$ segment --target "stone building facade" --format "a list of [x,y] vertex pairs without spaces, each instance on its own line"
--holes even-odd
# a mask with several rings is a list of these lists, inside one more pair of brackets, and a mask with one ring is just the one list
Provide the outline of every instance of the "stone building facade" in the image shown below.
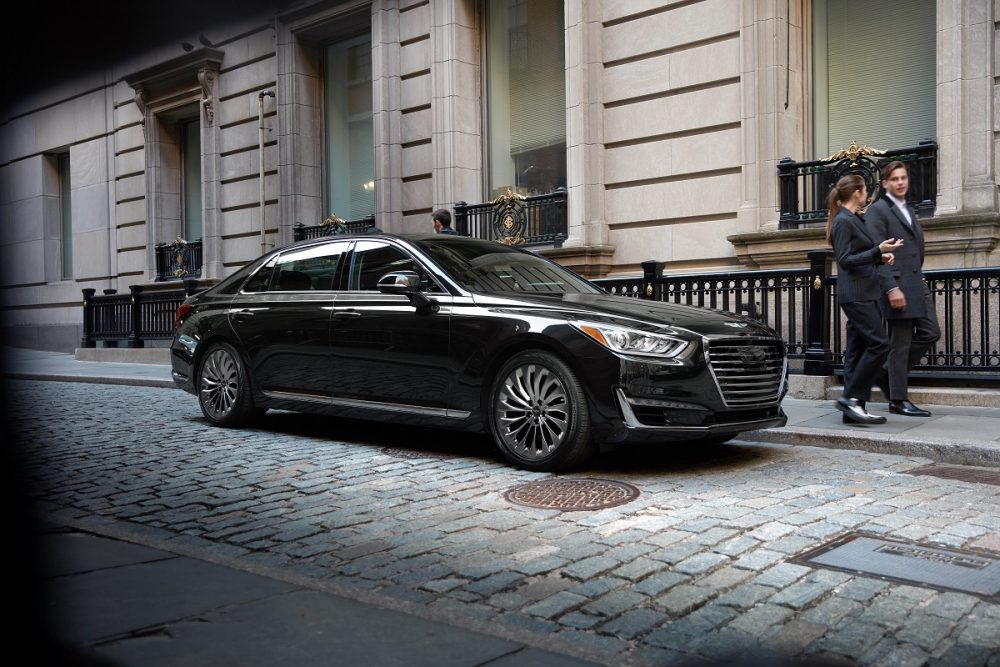
[[[569,203],[564,244],[536,249],[590,277],[635,274],[644,259],[663,260],[671,273],[803,266],[806,251],[824,246],[821,225],[779,230],[777,163],[784,157],[807,161],[844,147],[843,118],[857,140],[888,149],[867,136],[873,120],[844,101],[855,84],[875,85],[865,99],[886,100],[885,108],[928,108],[910,134],[886,135],[906,146],[926,137],[937,141],[935,214],[926,221],[929,268],[988,266],[1000,264],[998,196],[1000,112],[1000,0],[922,0],[924,13],[906,12],[928,36],[915,45],[893,31],[899,17],[873,18],[875,43],[844,50],[844,20],[869,4],[856,0],[276,0],[272,9],[203,26],[192,16],[190,33],[4,104],[0,125],[0,265],[5,341],[29,347],[72,350],[80,338],[81,288],[128,290],[129,285],[170,286],[157,278],[156,247],[179,239],[201,239],[200,280],[210,284],[269,248],[291,242],[296,224],[315,225],[333,213],[345,218],[372,215],[386,232],[429,231],[432,209],[490,200],[505,187],[537,192],[564,186]],[[900,66],[930,49],[932,57],[913,78],[924,85],[891,87]]]

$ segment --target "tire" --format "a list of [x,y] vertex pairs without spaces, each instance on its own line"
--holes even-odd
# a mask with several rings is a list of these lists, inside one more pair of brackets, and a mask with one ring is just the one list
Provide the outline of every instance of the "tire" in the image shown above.
[[237,427],[247,425],[263,414],[263,410],[255,408],[245,367],[238,352],[228,343],[220,342],[212,345],[206,352],[199,363],[196,378],[197,393],[200,407],[206,419],[214,425],[226,427]]
[[516,355],[503,365],[494,380],[489,397],[487,419],[497,447],[506,459],[520,468],[537,471],[551,471],[577,466],[592,456],[595,449],[592,443],[588,401],[580,382],[566,364],[552,354],[541,351],[526,351]]

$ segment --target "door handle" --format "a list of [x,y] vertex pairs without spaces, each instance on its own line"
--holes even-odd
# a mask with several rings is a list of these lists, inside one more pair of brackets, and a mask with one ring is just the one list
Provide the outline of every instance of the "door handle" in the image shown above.
[[247,309],[243,309],[232,314],[232,317],[237,320],[244,320],[252,318],[254,315],[254,311]]
[[350,310],[337,311],[333,314],[335,318],[359,318],[362,314],[354,309]]

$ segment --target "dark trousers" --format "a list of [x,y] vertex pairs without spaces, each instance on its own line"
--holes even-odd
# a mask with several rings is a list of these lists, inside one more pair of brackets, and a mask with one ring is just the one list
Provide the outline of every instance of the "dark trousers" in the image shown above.
[[888,319],[888,325],[891,350],[888,359],[888,369],[890,400],[908,400],[908,373],[940,337],[940,331],[933,302],[929,290],[925,290],[924,316],[919,318]]
[[882,372],[890,351],[890,343],[880,311],[875,301],[864,301],[839,304],[847,319],[844,371],[844,397],[865,401],[869,400],[872,385]]

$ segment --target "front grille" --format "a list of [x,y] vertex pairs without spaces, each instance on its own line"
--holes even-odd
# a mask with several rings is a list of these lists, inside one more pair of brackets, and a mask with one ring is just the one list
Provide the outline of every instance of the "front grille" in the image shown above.
[[785,364],[784,347],[780,341],[772,339],[729,339],[707,341],[707,358],[714,377],[726,404],[732,407],[773,404],[780,398]]

